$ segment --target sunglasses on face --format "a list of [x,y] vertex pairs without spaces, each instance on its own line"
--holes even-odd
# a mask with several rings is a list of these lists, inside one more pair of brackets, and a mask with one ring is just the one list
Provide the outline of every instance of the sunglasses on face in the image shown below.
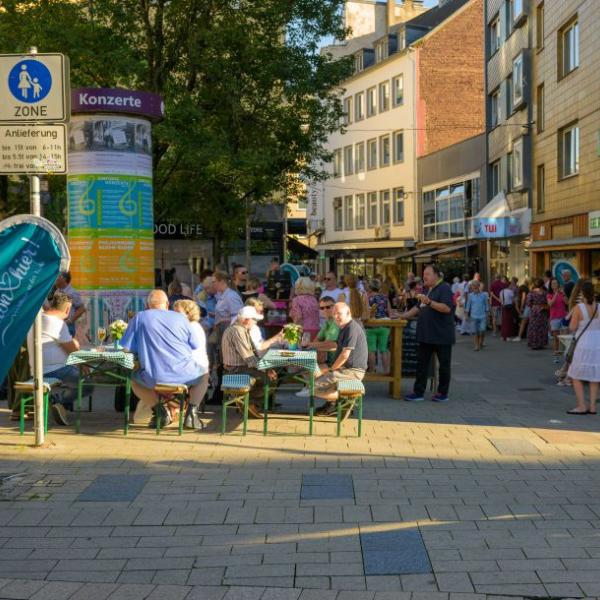
[[330,305],[326,305],[328,306],[320,306],[319,309],[322,310],[328,310],[332,308],[334,306]]

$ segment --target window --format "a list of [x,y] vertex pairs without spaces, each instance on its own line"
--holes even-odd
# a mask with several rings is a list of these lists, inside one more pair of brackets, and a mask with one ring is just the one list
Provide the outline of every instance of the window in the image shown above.
[[388,42],[386,37],[386,39],[376,43],[375,46],[376,62],[380,62],[388,57]]
[[341,231],[343,228],[343,219],[342,198],[337,196],[333,201],[334,217],[334,231]]
[[354,58],[354,72],[357,73],[361,72],[363,69],[363,56],[362,52],[360,53],[355,55]]
[[513,97],[513,88],[512,75],[506,79],[506,113],[508,118],[513,112],[512,95]]
[[501,43],[500,32],[500,21],[498,16],[489,24],[489,31],[490,47],[489,52],[490,56],[494,54],[500,47]]
[[490,96],[490,103],[491,127],[495,127],[499,124],[501,120],[500,105],[500,95],[499,90],[495,90]]
[[352,230],[354,226],[354,217],[353,196],[345,196],[344,201],[344,226],[345,230]]
[[368,227],[372,228],[378,225],[378,213],[377,192],[370,192],[367,197],[368,209]]
[[379,113],[384,112],[389,110],[390,106],[390,88],[389,81],[386,81],[379,84]]
[[559,76],[564,77],[579,66],[579,32],[578,21],[575,19],[558,32],[559,39],[558,42],[559,54]]
[[524,65],[523,54],[519,54],[513,61],[512,80],[512,106],[513,110],[521,105],[524,100]]
[[406,45],[406,33],[404,29],[400,29],[402,30],[399,30],[397,35],[398,43],[398,51],[405,49]]
[[524,157],[523,138],[519,138],[513,143],[512,156],[512,189],[519,189],[523,187],[524,183]]
[[491,197],[494,198],[500,191],[500,161],[496,161],[490,165],[490,181]]
[[393,104],[394,107],[397,107],[403,104],[403,90],[404,92],[403,83],[403,75],[400,75],[393,78],[392,82]]
[[578,124],[572,124],[559,131],[559,146],[558,150],[559,162],[559,177],[563,178],[578,174],[579,170],[579,129]]
[[398,163],[404,160],[403,135],[403,131],[396,131],[393,135],[393,149],[394,155],[393,157],[394,163]]
[[536,8],[536,49],[541,50],[544,46],[544,4],[542,1]]
[[385,135],[380,137],[380,160],[379,164],[380,168],[390,166],[390,135]]
[[377,112],[377,92],[375,87],[372,87],[367,90],[367,118],[374,116]]
[[372,139],[367,141],[367,169],[372,170],[377,168],[377,139]]
[[390,225],[390,190],[385,190],[380,192],[380,200],[381,210],[380,217],[381,215],[380,224],[383,225]]
[[364,229],[365,227],[366,208],[365,205],[365,194],[358,194],[356,197],[356,202],[355,229]]
[[364,119],[364,92],[361,92],[355,95],[355,121],[360,121]]
[[536,123],[537,133],[540,133],[544,131],[545,121],[544,98],[544,84],[540,84],[537,89],[536,95],[537,113]]
[[360,173],[365,171],[365,145],[364,141],[356,144],[355,149],[355,173]]
[[354,161],[353,152],[353,146],[351,145],[344,148],[344,176],[348,176],[353,174]]
[[353,119],[353,97],[349,97],[344,100],[344,125],[348,125],[352,123]]
[[512,186],[513,178],[512,180],[513,160],[513,156],[512,152],[508,152],[506,156],[506,189],[508,192],[512,191]]
[[[466,221],[468,217],[466,213],[467,208],[471,211],[478,209],[479,178],[456,182],[450,185],[423,192],[423,241],[431,241],[461,238],[465,236]],[[473,197],[475,193],[475,200],[475,208],[473,204]]]
[[393,219],[395,224],[402,224],[404,221],[404,197],[405,197],[403,188],[395,188],[393,192],[394,203],[393,208]]
[[333,155],[333,177],[340,177],[342,172],[342,153],[341,149],[335,149]]
[[544,165],[538,165],[537,170],[536,207],[538,213],[544,212],[545,208],[545,170]]
[[520,23],[523,18],[525,17],[524,0],[510,0],[510,14],[512,25],[516,25]]

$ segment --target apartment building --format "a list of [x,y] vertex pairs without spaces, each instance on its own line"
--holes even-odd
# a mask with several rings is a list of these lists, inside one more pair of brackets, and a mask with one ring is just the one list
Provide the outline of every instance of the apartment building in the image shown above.
[[472,237],[486,242],[488,262],[488,278],[496,272],[521,278],[529,276],[529,255],[532,185],[531,145],[533,113],[532,64],[534,60],[532,15],[529,0],[486,0],[485,12],[486,76],[487,150],[487,203],[475,217],[472,224]]
[[570,270],[577,276],[593,277],[600,284],[600,72],[597,58],[600,52],[600,4],[599,0],[541,1],[537,0],[528,5],[529,17],[534,24],[535,56],[533,91],[535,125],[533,129],[533,218],[531,251],[533,272],[538,273],[551,269],[560,278],[564,269]]
[[[465,60],[455,60],[469,55],[469,29],[479,30],[478,45],[482,47],[483,0],[443,0],[438,7],[426,11],[418,0],[405,0],[400,4],[390,0],[386,3],[386,28],[377,35],[361,32],[361,38],[369,40],[369,45],[357,48],[356,42],[346,44],[354,58],[355,74],[344,83],[345,122],[343,130],[331,136],[327,143],[335,159],[330,166],[331,178],[309,191],[309,212],[316,226],[309,224],[318,235],[317,247],[327,266],[335,268],[341,273],[352,271],[369,275],[382,271],[385,265],[394,264],[401,272],[410,269],[422,228],[417,162],[418,157],[460,142],[483,130],[483,52],[474,52],[473,65],[479,73],[479,100],[472,101],[471,88],[465,79],[470,73]],[[454,34],[445,38],[439,32],[452,30]],[[417,9],[419,14],[407,19]]]

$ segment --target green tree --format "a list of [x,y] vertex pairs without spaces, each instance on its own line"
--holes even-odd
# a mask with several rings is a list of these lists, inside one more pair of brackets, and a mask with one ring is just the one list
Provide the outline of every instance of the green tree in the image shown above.
[[323,143],[339,125],[341,114],[339,83],[350,74],[349,60],[336,60],[320,54],[319,43],[324,36],[343,37],[340,0],[89,0],[74,2],[63,0],[7,0],[0,18],[0,46],[4,52],[24,51],[33,42],[43,51],[63,51],[71,57],[73,85],[123,86],[154,91],[165,96],[166,120],[154,128],[155,204],[156,219],[199,223],[217,240],[216,249],[236,236],[245,219],[245,206],[270,200],[276,192],[289,190],[290,173],[314,177],[325,176],[311,166],[329,158]]

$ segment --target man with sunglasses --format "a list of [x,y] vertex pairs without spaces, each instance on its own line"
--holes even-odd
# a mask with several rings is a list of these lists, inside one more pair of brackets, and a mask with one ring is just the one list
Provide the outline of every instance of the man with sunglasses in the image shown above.
[[320,300],[327,296],[332,298],[334,302],[344,301],[345,297],[344,296],[343,290],[339,288],[336,275],[332,272],[328,272],[325,276],[324,280],[325,284],[325,288],[322,292],[320,296]]
[[243,265],[235,265],[233,269],[232,278],[232,288],[240,294],[246,290],[247,281],[248,277],[248,272],[247,268]]

